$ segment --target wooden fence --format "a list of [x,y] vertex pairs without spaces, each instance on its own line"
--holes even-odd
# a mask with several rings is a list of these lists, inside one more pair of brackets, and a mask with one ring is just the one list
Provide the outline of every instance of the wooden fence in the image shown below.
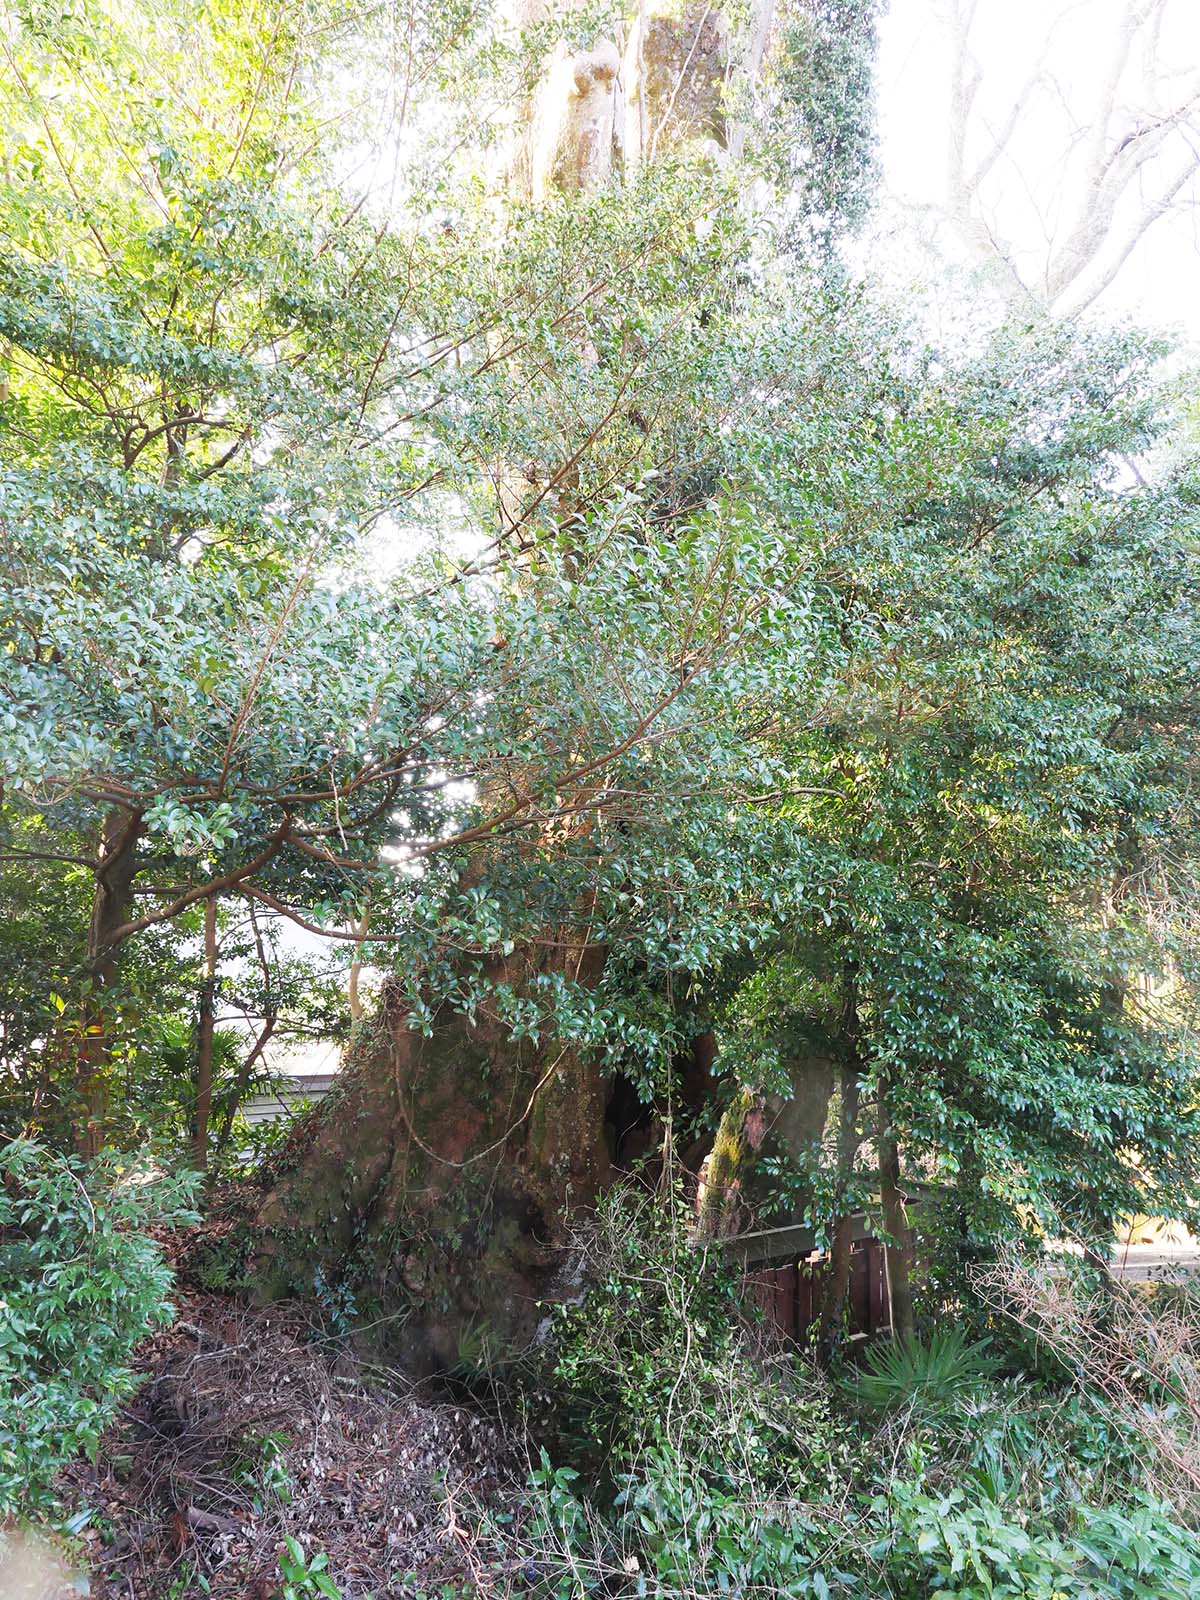
[[[725,1243],[728,1256],[742,1265],[748,1292],[770,1321],[784,1336],[802,1341],[819,1317],[829,1265],[827,1256],[817,1249],[813,1230],[793,1225],[734,1236]],[[852,1218],[851,1273],[846,1302],[851,1332],[871,1336],[891,1325],[883,1244],[875,1238],[864,1213]]]
[[[823,1256],[814,1259],[793,1261],[777,1265],[754,1268],[747,1272],[746,1285],[755,1302],[762,1308],[769,1322],[788,1338],[804,1341],[810,1328],[819,1320],[829,1261]],[[883,1246],[876,1239],[865,1239],[852,1246],[847,1306],[851,1332],[872,1335],[890,1326],[889,1308]]]

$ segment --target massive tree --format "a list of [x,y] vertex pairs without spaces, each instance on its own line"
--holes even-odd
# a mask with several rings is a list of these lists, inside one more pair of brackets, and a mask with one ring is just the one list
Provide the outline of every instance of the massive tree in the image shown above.
[[[756,428],[807,383],[849,392],[807,330],[833,315],[811,284],[792,311],[791,345],[767,342],[752,314],[731,343],[731,319],[760,265],[743,158],[753,142],[760,174],[787,181],[775,148],[746,136],[765,99],[812,136],[814,162],[829,130],[765,62],[774,44],[765,14],[732,25],[713,12],[427,16],[379,36],[337,6],[286,8],[265,33],[254,10],[162,7],[113,22],[83,7],[56,33],[34,7],[6,21],[5,481],[4,787],[9,865],[68,866],[91,904],[77,953],[55,979],[63,1014],[38,1047],[88,1152],[106,1138],[136,942],[227,902],[246,902],[383,957],[400,974],[391,996],[415,1042],[445,1010],[501,1005],[515,1094],[529,1068],[556,971],[578,991],[594,939],[546,962],[595,897],[596,862],[613,881],[612,841],[646,822],[660,829],[696,790],[751,795],[765,778],[756,754],[722,739],[725,722],[759,716],[773,681],[807,705],[825,670],[801,674],[794,646],[820,662],[821,616],[792,595],[809,557],[754,521],[753,501],[729,474]],[[585,1196],[604,1168],[602,1119],[543,1163],[561,1202],[571,1167]],[[371,90],[351,97],[330,126],[323,87],[351,63],[388,96],[370,128]],[[816,49],[828,20],[800,8],[790,37]],[[591,1051],[603,1030],[596,1016],[575,1031]],[[346,175],[361,138],[368,181]]]
[[[809,132],[807,184],[822,163],[831,171],[808,236],[826,239],[850,210],[864,163],[852,138],[835,181],[826,123],[797,94],[797,52],[831,45],[832,17],[803,7],[785,44],[774,41],[770,7],[739,20],[709,8],[641,9],[623,27],[554,45],[516,122],[505,172],[509,202],[523,232],[539,236],[569,196],[579,251],[607,260],[603,228],[662,199],[689,235],[666,279],[620,276],[614,327],[607,284],[594,293],[583,354],[556,348],[532,378],[569,386],[572,412],[598,387],[606,405],[577,448],[570,433],[542,440],[531,462],[507,448],[495,466],[501,542],[517,532],[537,553],[506,565],[506,590],[574,665],[568,682],[537,684],[570,715],[571,781],[477,775],[476,814],[496,815],[447,866],[496,916],[492,948],[469,936],[437,973],[409,960],[387,987],[374,1031],[362,1033],[339,1096],[305,1131],[258,1220],[275,1237],[259,1259],[275,1282],[291,1284],[332,1259],[375,1301],[405,1308],[397,1337],[413,1361],[454,1362],[463,1344],[522,1342],[573,1268],[561,1249],[572,1217],[645,1143],[655,1116],[679,1096],[695,1117],[711,1108],[708,1032],[672,985],[712,965],[717,929],[695,927],[696,950],[680,953],[676,923],[697,921],[693,901],[663,869],[670,859],[690,884],[722,880],[729,805],[770,803],[772,779],[760,729],[782,714],[811,719],[847,653],[836,608],[816,584],[817,540],[796,540],[754,486],[768,441],[795,461],[799,409],[811,476],[843,446],[834,420],[885,404],[891,379],[873,383],[829,323],[833,307],[811,271],[770,292],[747,293],[747,278],[763,265],[744,217],[754,110],[773,98],[791,125],[791,157]],[[583,641],[556,605],[562,582],[589,619]],[[791,180],[758,115],[762,171]],[[550,799],[539,816],[515,816],[512,800],[540,786]],[[600,758],[594,752],[596,718],[619,735]],[[792,69],[791,79],[765,70],[773,46]],[[860,12],[860,56],[870,50],[869,7]],[[543,675],[515,667],[522,696]],[[432,917],[443,931],[449,906],[440,900]],[[514,665],[514,628],[499,629]],[[845,496],[823,493],[828,518]]]
[[[0,313],[10,376],[3,410],[3,766],[7,856],[74,873],[81,955],[61,982],[62,1018],[39,1047],[69,1065],[80,1144],[102,1140],[132,958],[156,932],[233,905],[297,922],[385,972],[381,1004],[358,1019],[344,1078],[275,1169],[257,1221],[256,1267],[270,1288],[336,1284],[420,1366],[526,1337],[565,1275],[571,1214],[647,1152],[699,1164],[724,1112],[724,1150],[759,1146],[831,1224],[866,1180],[859,1145],[873,1139],[887,1225],[902,1253],[905,1172],[944,1177],[973,1157],[971,1196],[997,1195],[1013,1216],[1073,1209],[1089,1226],[1151,1180],[1186,1202],[1190,1061],[1165,1027],[1134,1027],[1125,1013],[1151,840],[1187,840],[1192,705],[1165,689],[1194,658],[1193,496],[1185,467],[1142,493],[1117,478],[1113,463],[1157,428],[1153,351],[1013,333],[980,359],[923,353],[839,268],[829,246],[862,199],[871,8],[819,3],[782,13],[639,7],[636,14],[438,9],[400,25],[327,5],[285,8],[267,33],[253,8],[156,7],[153,29],[80,10],[62,37],[23,11],[6,30],[7,193]],[[1137,662],[1104,644],[1132,593],[1151,653]],[[702,1210],[725,1227],[742,1179],[712,1161]],[[353,67],[368,86],[329,122],[326,86]],[[837,1160],[810,1168],[839,1081]]]

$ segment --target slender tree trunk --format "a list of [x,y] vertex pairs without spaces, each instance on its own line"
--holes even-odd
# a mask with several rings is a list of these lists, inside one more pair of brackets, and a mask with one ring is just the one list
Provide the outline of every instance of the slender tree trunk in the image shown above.
[[267,1015],[254,1045],[242,1062],[215,1142],[214,1159],[219,1162],[229,1144],[236,1115],[244,1098],[255,1067],[261,1059],[275,1031],[278,1020],[277,1013],[273,1012]]
[[857,967],[851,958],[845,965],[841,1025],[842,1041],[846,1056],[839,1073],[840,1091],[837,1148],[837,1194],[840,1211],[834,1220],[826,1282],[818,1328],[817,1355],[823,1366],[829,1364],[841,1334],[845,1305],[850,1283],[853,1231],[848,1199],[859,1142],[858,1121],[860,1106],[860,1068]]
[[214,1156],[217,1161],[224,1155],[231,1137],[234,1122],[254,1072],[277,1028],[279,1011],[271,965],[255,911],[251,906],[249,913],[256,955],[264,986],[263,1025],[253,1046],[242,1061],[226,1107],[215,1145]]
[[205,977],[200,993],[198,1011],[196,1069],[196,1089],[193,1148],[193,1164],[196,1170],[206,1172],[208,1168],[209,1125],[212,1099],[217,959],[217,903],[214,895],[204,901],[204,931]]
[[852,1218],[847,1208],[846,1197],[859,1143],[858,1123],[861,1095],[857,1062],[842,1069],[838,1135],[838,1160],[842,1209],[834,1224],[830,1245],[829,1262],[818,1330],[817,1353],[821,1365],[828,1366],[840,1339],[850,1281],[853,1234]]
[[[1136,853],[1122,828],[1119,864],[1113,874],[1106,892],[1099,896],[1099,911],[1105,929],[1110,932],[1118,924],[1137,865]],[[1102,975],[1100,1008],[1117,1024],[1123,1018],[1130,988],[1127,974],[1116,968],[1111,968]]]
[[364,959],[365,939],[369,930],[370,920],[370,910],[365,910],[353,930],[356,940],[353,958],[349,969],[347,991],[347,999],[351,1017],[352,1031],[357,1030],[363,1018],[364,1012],[360,991],[360,982]]
[[75,1141],[78,1152],[86,1159],[92,1159],[103,1147],[109,1100],[109,1071],[112,1055],[112,1016],[105,999],[117,975],[119,948],[113,936],[129,916],[137,867],[136,847],[142,832],[141,815],[116,806],[105,817],[100,840],[85,967],[86,989],[79,1012],[80,1033],[76,1069],[77,1109],[75,1120]]
[[898,1143],[890,1120],[887,1083],[881,1081],[879,1091],[879,1127],[878,1146],[881,1208],[888,1239],[885,1249],[893,1333],[897,1338],[910,1340],[916,1335],[911,1284],[912,1266],[912,1239],[904,1196],[902,1191]]

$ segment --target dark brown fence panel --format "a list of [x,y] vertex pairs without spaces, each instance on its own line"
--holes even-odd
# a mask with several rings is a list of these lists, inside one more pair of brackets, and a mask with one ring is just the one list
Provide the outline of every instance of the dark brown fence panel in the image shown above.
[[[826,1257],[818,1257],[749,1267],[746,1280],[748,1292],[755,1303],[761,1307],[768,1322],[787,1338],[803,1341],[819,1318],[828,1268]],[[890,1322],[883,1246],[876,1240],[869,1238],[856,1242],[852,1248],[848,1306],[851,1332],[872,1335],[886,1328]]]
[[876,1239],[863,1240],[852,1252],[850,1294],[852,1331],[872,1335],[889,1324],[887,1289],[883,1247]]
[[790,1337],[796,1337],[799,1330],[797,1320],[797,1293],[799,1270],[796,1262],[755,1270],[747,1281],[752,1297],[761,1308],[768,1322]]

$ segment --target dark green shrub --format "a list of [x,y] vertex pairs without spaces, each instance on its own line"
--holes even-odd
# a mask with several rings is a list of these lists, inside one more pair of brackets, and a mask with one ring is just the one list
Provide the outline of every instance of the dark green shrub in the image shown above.
[[1077,1508],[1070,1527],[1060,1530],[1007,1497],[997,1497],[977,1476],[938,1492],[922,1479],[893,1481],[871,1504],[872,1520],[880,1535],[868,1554],[887,1579],[886,1593],[898,1600],[1053,1600],[1194,1600],[1200,1592],[1200,1540],[1176,1520],[1173,1509],[1133,1490],[1121,1505]]
[[836,1415],[831,1386],[800,1354],[766,1350],[744,1317],[739,1276],[726,1266],[720,1249],[692,1245],[686,1204],[624,1190],[605,1201],[585,1248],[590,1285],[577,1303],[554,1313],[541,1373],[551,1416],[555,1465],[546,1452],[532,1482],[534,1514],[522,1551],[542,1593],[571,1600],[593,1590],[607,1595],[781,1593],[827,1600],[831,1591],[818,1559],[829,1547],[828,1508],[850,1502],[858,1466],[850,1423]]
[[1078,1529],[1072,1541],[1074,1553],[1082,1559],[1091,1592],[1108,1600],[1194,1600],[1200,1593],[1200,1538],[1194,1530],[1181,1526],[1172,1507],[1135,1491],[1124,1504],[1080,1508]]
[[625,1193],[608,1199],[590,1241],[591,1284],[577,1303],[554,1314],[544,1358],[548,1398],[570,1419],[532,1477],[531,1508],[517,1551],[526,1585],[539,1600],[688,1600],[790,1596],[800,1600],[1188,1600],[1200,1595],[1200,1542],[1187,1523],[1196,1510],[1185,1497],[1152,1492],[1144,1434],[1105,1408],[1100,1391],[1006,1375],[997,1353],[956,1324],[939,1330],[925,1343],[881,1343],[870,1349],[859,1377],[834,1388],[800,1356],[766,1352],[740,1314],[738,1290],[717,1253],[689,1245],[686,1208],[666,1216],[658,1200]]
[[86,1166],[21,1138],[0,1151],[0,1517],[48,1512],[54,1505],[53,1477],[79,1451],[91,1453],[135,1380],[129,1364],[134,1347],[150,1327],[170,1321],[170,1271],[149,1228],[191,1219],[192,1178],[163,1175],[147,1162],[109,1154]]
[[651,1450],[678,1451],[715,1487],[741,1488],[750,1482],[765,1494],[821,1493],[830,1476],[843,1477],[850,1457],[850,1429],[833,1414],[830,1390],[800,1355],[765,1355],[752,1347],[743,1318],[740,1277],[726,1265],[721,1251],[692,1245],[686,1203],[623,1189],[606,1200],[585,1246],[590,1285],[578,1302],[555,1311],[540,1373],[549,1404],[550,1436],[556,1460],[605,1479],[611,1488]]

